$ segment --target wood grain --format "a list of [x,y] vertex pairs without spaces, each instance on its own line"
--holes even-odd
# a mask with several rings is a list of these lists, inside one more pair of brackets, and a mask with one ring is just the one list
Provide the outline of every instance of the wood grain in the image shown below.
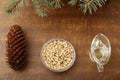
[[[4,4],[5,6],[8,0],[1,0],[0,3],[0,80],[119,80],[120,78],[120,42],[119,44],[120,36],[120,4],[119,6],[120,0],[110,0],[104,7],[99,9],[96,14],[91,15],[93,16],[88,15],[84,15],[75,7],[65,6],[64,8],[53,11],[50,11],[48,17],[42,18],[38,17],[34,11],[32,4],[28,5],[28,7],[19,12],[12,16],[9,16],[4,13]],[[69,70],[65,72],[61,73],[55,73],[48,70],[43,66],[40,60],[40,50],[44,43],[53,38],[62,38],[67,40],[71,42],[73,45],[76,51],[77,57],[76,61],[73,67]],[[28,63],[25,69],[21,71],[14,71],[9,68],[5,61],[6,61],[6,55],[5,57],[6,52],[5,47],[6,49],[6,44],[5,39],[6,41],[6,35],[11,25],[14,25],[12,24],[17,24],[21,25],[25,33],[28,44],[28,53],[27,51],[28,57]],[[97,72],[97,68],[95,63],[94,63],[90,61],[88,53],[90,49],[90,45],[93,38],[97,33],[102,33],[106,35],[109,39],[111,43],[112,47],[112,54],[111,58],[109,62],[105,67],[105,68],[104,72],[100,73]]]

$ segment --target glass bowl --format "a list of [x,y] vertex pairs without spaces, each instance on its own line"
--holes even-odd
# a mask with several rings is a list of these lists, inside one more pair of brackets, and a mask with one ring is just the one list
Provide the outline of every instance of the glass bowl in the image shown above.
[[[43,46],[40,53],[40,58],[44,66],[48,69],[54,72],[63,72],[71,68],[73,65],[76,59],[76,53],[74,48],[71,43],[63,39],[57,38],[53,38],[55,39],[52,39],[46,42]],[[68,66],[67,66],[63,69],[58,70],[50,68],[50,67],[46,65],[48,64],[44,61],[43,56],[42,54],[45,47],[50,43],[54,41],[58,41],[57,40],[63,41],[67,43],[72,49],[73,51],[72,50],[73,54],[72,53],[73,57],[72,55],[72,61],[70,62]]]

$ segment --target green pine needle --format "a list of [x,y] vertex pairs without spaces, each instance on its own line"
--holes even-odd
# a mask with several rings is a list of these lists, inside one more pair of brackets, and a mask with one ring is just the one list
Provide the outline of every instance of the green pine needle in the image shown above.
[[78,1],[79,0],[71,0],[67,3],[70,4],[72,6],[76,5]]

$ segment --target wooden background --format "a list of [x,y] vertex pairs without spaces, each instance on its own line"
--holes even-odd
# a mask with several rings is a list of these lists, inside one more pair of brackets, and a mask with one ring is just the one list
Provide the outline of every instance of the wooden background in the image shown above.
[[[110,0],[104,7],[99,9],[96,14],[92,15],[93,16],[88,15],[84,15],[75,7],[65,6],[64,8],[53,11],[49,13],[48,17],[44,18],[37,17],[39,16],[34,12],[34,8],[31,4],[26,8],[12,16],[9,16],[4,13],[4,8],[8,1],[9,0],[0,0],[0,80],[119,80],[120,78],[120,26],[120,0]],[[43,44],[47,41],[51,39],[52,38],[62,38],[67,40],[71,42],[73,45],[76,51],[77,57],[76,61],[73,67],[69,70],[65,72],[61,73],[55,73],[48,70],[43,66],[40,60],[40,50]],[[21,25],[25,33],[27,41],[28,41],[28,63],[25,69],[21,71],[14,71],[8,67],[8,66],[5,61],[6,61],[6,55],[5,57],[6,51],[5,49],[6,45],[5,41],[6,39],[6,35],[11,25],[14,25],[12,24],[17,24]],[[90,49],[90,45],[93,38],[97,33],[102,33],[106,35],[109,39],[111,43],[112,47],[112,54],[111,58],[109,62],[105,67],[105,68],[104,72],[100,73],[98,73],[97,69],[96,64],[92,62],[89,58],[89,57],[88,53]]]

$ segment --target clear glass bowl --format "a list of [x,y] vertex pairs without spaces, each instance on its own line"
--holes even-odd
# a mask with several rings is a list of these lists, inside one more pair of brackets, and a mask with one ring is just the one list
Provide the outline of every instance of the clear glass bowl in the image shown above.
[[[46,42],[43,46],[40,53],[40,58],[44,66],[48,69],[54,72],[63,72],[71,68],[73,65],[76,59],[76,53],[74,48],[71,43],[63,39],[57,38],[53,38],[55,39],[52,39]],[[63,41],[67,43],[69,45],[70,45],[73,50],[73,56],[72,60],[69,65],[64,68],[65,69],[57,70],[53,69],[49,67],[48,67],[43,58],[42,53],[44,49],[44,47],[48,45],[50,43],[54,41],[58,41],[57,40]]]

